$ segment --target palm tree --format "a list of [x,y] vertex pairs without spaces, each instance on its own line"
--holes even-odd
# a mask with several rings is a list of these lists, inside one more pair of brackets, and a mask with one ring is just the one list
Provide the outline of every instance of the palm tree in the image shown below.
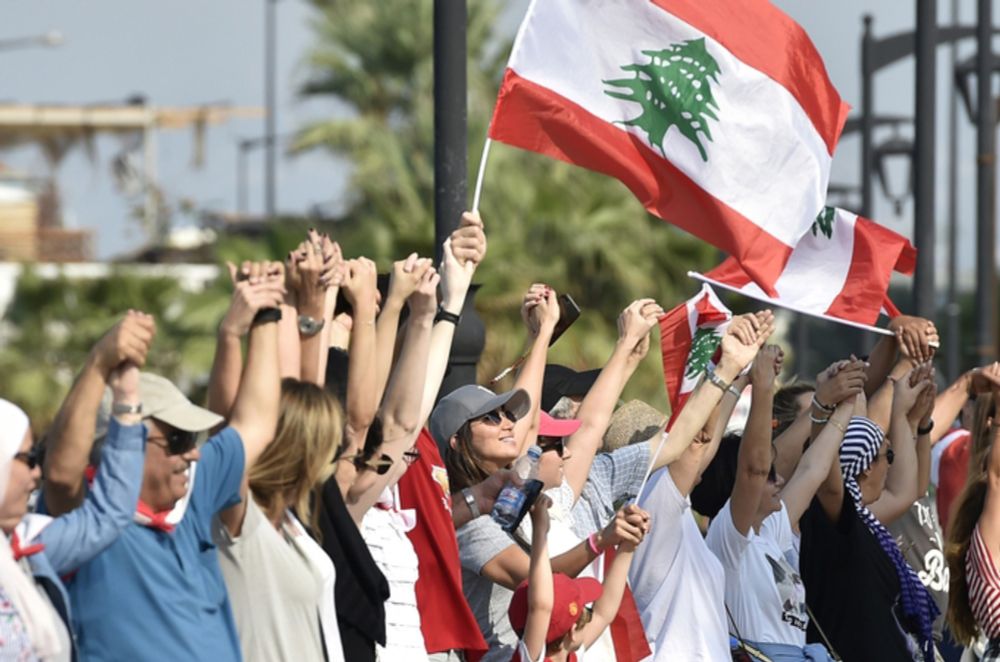
[[[489,332],[479,375],[490,376],[519,353],[522,334],[516,312],[522,294],[531,282],[544,282],[573,295],[585,311],[579,322],[553,349],[552,359],[579,367],[593,366],[605,359],[615,338],[615,316],[631,299],[653,295],[667,308],[698,289],[685,276],[687,270],[706,268],[714,256],[714,249],[647,214],[627,189],[616,180],[499,144],[492,151],[481,206],[490,241],[490,253],[476,277],[484,286],[476,300]],[[351,195],[337,236],[348,253],[366,253],[383,265],[413,250],[432,255],[433,221],[433,64],[432,3],[401,0],[361,3],[313,0],[317,13],[313,26],[317,39],[306,60],[307,78],[302,95],[335,99],[345,110],[342,116],[302,126],[294,150],[324,149],[351,161]],[[497,29],[499,4],[496,0],[469,0],[468,46],[469,165],[476,166],[509,48],[510,37]],[[633,395],[665,405],[660,369],[653,358],[633,382]]]

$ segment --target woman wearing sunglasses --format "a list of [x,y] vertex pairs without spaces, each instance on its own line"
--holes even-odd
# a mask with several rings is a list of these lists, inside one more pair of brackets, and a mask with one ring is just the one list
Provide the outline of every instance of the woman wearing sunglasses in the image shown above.
[[40,460],[34,444],[27,414],[13,403],[0,399],[0,526],[3,531],[0,541],[0,646],[4,659],[31,659],[66,661],[76,658],[76,648],[69,608],[69,598],[60,577],[71,573],[109,546],[130,523],[142,480],[145,431],[140,419],[139,372],[134,363],[126,362],[104,376],[113,389],[116,417],[111,421],[101,453],[101,468],[80,507],[54,519],[27,513],[29,497],[37,488],[41,475]]

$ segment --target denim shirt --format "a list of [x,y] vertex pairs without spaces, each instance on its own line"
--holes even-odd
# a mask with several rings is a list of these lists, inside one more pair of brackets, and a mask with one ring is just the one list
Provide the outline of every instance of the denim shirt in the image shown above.
[[[101,454],[101,464],[84,502],[81,506],[57,518],[42,514],[28,514],[17,527],[24,544],[44,543],[43,551],[27,557],[36,582],[46,593],[68,629],[73,636],[69,597],[62,579],[110,546],[131,522],[140,493],[144,463],[145,425],[121,426],[112,418]],[[77,659],[74,635],[73,659]]]

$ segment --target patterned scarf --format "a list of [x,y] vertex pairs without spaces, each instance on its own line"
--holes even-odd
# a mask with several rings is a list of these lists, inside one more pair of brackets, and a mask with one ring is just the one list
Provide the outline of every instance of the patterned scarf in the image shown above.
[[925,660],[935,660],[931,625],[940,612],[932,598],[912,568],[908,565],[893,538],[883,525],[864,504],[857,477],[871,466],[878,455],[885,436],[878,426],[867,418],[853,417],[850,422],[840,449],[840,464],[845,486],[853,500],[857,512],[894,566],[900,584],[902,609],[907,619],[919,629],[915,634],[919,639]]

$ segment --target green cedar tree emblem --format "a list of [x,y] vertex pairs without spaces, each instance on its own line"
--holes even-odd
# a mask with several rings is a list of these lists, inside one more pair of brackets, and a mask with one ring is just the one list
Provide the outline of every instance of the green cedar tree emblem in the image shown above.
[[817,231],[819,231],[830,240],[832,238],[835,209],[827,205],[819,214],[811,227],[812,236],[817,236]]
[[642,111],[639,116],[621,123],[627,126],[637,126],[646,132],[651,143],[659,148],[664,155],[663,142],[670,128],[675,125],[680,133],[697,147],[703,160],[707,162],[708,156],[702,138],[712,141],[708,119],[719,121],[715,112],[719,107],[713,96],[710,83],[717,83],[720,70],[717,61],[708,53],[704,37],[671,45],[666,49],[657,51],[647,50],[641,52],[651,60],[644,64],[622,65],[621,70],[634,73],[634,77],[602,81],[607,85],[617,89],[605,90],[606,94],[614,98],[632,101],[641,105]]
[[697,378],[706,371],[709,363],[721,342],[721,337],[715,327],[704,327],[697,329],[693,339],[685,371],[685,378],[690,379]]

